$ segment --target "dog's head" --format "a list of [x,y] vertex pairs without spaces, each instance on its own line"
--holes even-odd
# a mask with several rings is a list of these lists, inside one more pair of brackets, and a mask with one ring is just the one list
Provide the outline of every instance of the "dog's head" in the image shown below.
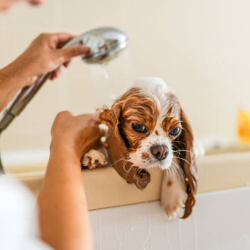
[[[196,168],[193,150],[193,137],[192,130],[185,114],[181,107],[179,102],[173,91],[169,89],[164,81],[159,78],[140,78],[135,83],[133,87],[114,103],[111,109],[105,109],[101,112],[99,117],[101,122],[106,124],[109,128],[108,142],[109,146],[109,157],[114,166],[119,171],[122,167],[127,174],[136,167],[136,171],[156,167],[163,169],[178,168],[182,171],[185,177],[188,197],[184,216],[190,214],[195,201],[196,185]],[[125,179],[127,175],[121,174]],[[174,162],[174,157],[178,160]],[[174,163],[178,161],[178,166]]]

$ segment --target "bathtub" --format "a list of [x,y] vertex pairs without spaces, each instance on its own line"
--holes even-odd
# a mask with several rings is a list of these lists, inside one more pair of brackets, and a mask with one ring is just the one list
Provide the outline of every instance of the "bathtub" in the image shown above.
[[250,187],[246,187],[197,195],[197,203],[191,216],[187,220],[176,219],[171,221],[167,219],[162,210],[158,201],[107,209],[103,209],[90,212],[91,221],[94,238],[95,250],[174,250],[245,250],[250,249]]
[[[184,220],[177,219],[169,221],[160,206],[160,196],[162,172],[156,169],[151,170],[151,182],[144,191],[140,191],[133,185],[129,185],[117,174],[113,168],[106,168],[82,171],[85,186],[94,238],[95,250],[163,250],[167,249],[176,250],[211,250],[250,249],[250,152],[234,152],[229,154],[225,153],[206,156],[198,160],[198,190],[197,201],[192,214],[188,219]],[[44,171],[18,174],[14,175],[21,181],[37,196],[42,183]]]

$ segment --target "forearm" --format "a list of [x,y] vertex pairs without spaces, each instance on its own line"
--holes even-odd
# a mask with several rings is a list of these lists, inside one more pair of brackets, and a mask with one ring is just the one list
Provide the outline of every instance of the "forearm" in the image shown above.
[[57,250],[64,250],[72,249],[76,250],[81,249],[92,250],[92,238],[87,206],[80,165],[80,160],[71,152],[61,148],[51,149],[51,154],[47,168],[47,171],[42,189],[39,195],[38,202],[40,213],[40,217],[41,235],[43,240]]
[[0,70],[0,113],[4,108],[13,98],[18,92],[21,89],[25,86],[30,85],[32,81],[32,77],[30,77],[26,74],[25,69],[22,69],[22,68],[15,65],[15,61],[4,68]]
[[63,64],[67,65],[71,58],[85,54],[89,53],[89,48],[83,45],[78,45],[70,47],[71,48],[58,49],[61,45],[66,43],[75,36],[70,34],[64,33],[58,33],[54,34],[42,34],[37,37],[30,45],[16,60],[0,71],[0,112],[15,95],[19,90],[26,86],[30,86],[37,78],[39,76],[45,74],[49,72],[53,72],[51,79],[54,79],[58,74],[58,67]]

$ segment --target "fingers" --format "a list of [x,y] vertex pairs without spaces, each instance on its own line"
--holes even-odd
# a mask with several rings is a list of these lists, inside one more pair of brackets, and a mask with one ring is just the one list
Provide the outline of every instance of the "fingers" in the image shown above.
[[43,0],[28,0],[29,4],[34,5],[32,6],[37,6],[43,4]]
[[[51,81],[52,80],[59,76],[60,71],[56,68],[63,64],[67,68],[71,58],[86,54],[89,52],[89,48],[81,44],[72,47],[66,48],[62,48],[64,44],[76,36],[71,34],[65,33],[56,33],[52,34],[46,33],[42,33],[33,41],[29,47],[23,54],[24,59],[22,60],[27,62],[32,61],[28,64],[33,66],[32,75],[41,75],[55,70],[51,77]],[[36,60],[32,59],[36,57]]]
[[56,34],[52,34],[53,38],[55,39],[56,45],[60,44],[64,44],[75,37],[75,35],[67,33],[54,33]]
[[55,118],[53,124],[51,128],[51,133],[52,137],[55,131],[58,126],[61,127],[61,124],[64,124],[66,120],[67,120],[73,117],[73,114],[71,112],[67,111],[62,111],[58,113]]
[[60,48],[66,43],[75,37],[75,35],[66,33],[42,33],[34,40],[36,41],[37,39],[46,43],[47,44],[48,44],[55,49],[58,48]]
[[63,63],[67,62],[68,61],[72,58],[78,56],[86,54],[89,52],[89,48],[86,46],[82,45],[78,45],[76,46],[75,46],[63,49],[58,50],[59,54],[63,57],[64,61]]
[[70,61],[68,61],[63,64],[65,68],[69,68],[68,67],[70,63]]
[[53,72],[50,78],[50,80],[53,80],[58,77],[61,73],[61,68],[59,68]]
[[72,113],[68,111],[63,111],[59,112],[56,116],[54,120],[54,124],[57,123],[61,124],[59,123],[63,122],[68,119],[74,117]]
[[90,114],[82,114],[77,116],[78,119],[86,125],[89,126],[98,126],[100,123],[97,118],[96,114],[92,113],[88,113]]
[[97,147],[101,144],[101,140],[100,140],[103,135],[103,131],[99,127],[98,121],[96,119],[95,115],[91,114],[80,115],[78,116],[73,116],[69,111],[65,111],[59,113],[56,117],[52,126],[51,131],[52,141],[51,145],[51,149],[63,143],[66,147],[68,146],[72,150],[76,150],[76,154],[80,157],[86,152],[93,148]]

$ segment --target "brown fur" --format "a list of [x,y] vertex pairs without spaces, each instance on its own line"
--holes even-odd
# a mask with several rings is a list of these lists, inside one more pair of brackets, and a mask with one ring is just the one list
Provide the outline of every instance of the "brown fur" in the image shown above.
[[[120,124],[123,132],[126,136],[131,152],[135,151],[139,146],[142,140],[150,134],[151,134],[156,124],[157,118],[159,112],[156,107],[153,101],[149,99],[143,94],[141,94],[140,90],[134,88],[127,92],[124,96],[120,101],[123,103],[122,106],[121,122]],[[132,123],[145,124],[149,130],[147,134],[140,134],[136,132],[132,129]]]
[[188,196],[188,198],[185,204],[185,209],[183,217],[183,219],[188,217],[191,213],[196,200],[195,195],[197,191],[197,170],[196,161],[194,153],[193,142],[193,134],[191,126],[183,110],[181,110],[181,118],[183,130],[181,134],[173,141],[174,148],[177,150],[182,150],[175,156],[179,157],[178,159],[179,165],[185,173],[186,189]]
[[175,151],[181,150],[174,155],[178,158],[179,165],[182,169],[186,177],[185,179],[186,183],[186,189],[188,196],[188,198],[185,204],[185,209],[183,219],[188,217],[192,213],[192,208],[195,203],[195,195],[197,191],[197,169],[193,145],[193,134],[191,126],[184,112],[181,107],[179,102],[177,98],[173,93],[168,94],[168,99],[172,104],[172,108],[168,112],[165,119],[163,121],[161,125],[163,129],[167,134],[171,127],[178,127],[182,129],[181,134],[177,138],[173,138],[173,144]]
[[144,159],[149,159],[150,157],[150,155],[148,153],[144,152],[143,152],[141,156],[143,160]]
[[171,128],[174,128],[179,127],[181,130],[182,128],[180,121],[181,107],[177,98],[174,94],[170,93],[167,94],[167,99],[169,100],[171,104],[171,108],[168,111],[165,118],[162,122],[161,126],[166,133],[167,135]]
[[[140,189],[144,189],[150,181],[150,175],[144,168],[143,171],[126,160],[130,152],[136,151],[142,140],[152,133],[156,124],[159,115],[159,111],[153,99],[148,98],[144,93],[141,93],[139,89],[133,88],[127,92],[119,99],[114,103],[111,109],[105,108],[99,113],[99,118],[100,122],[105,124],[109,127],[108,136],[108,147],[107,145],[109,159],[118,173],[129,183],[134,183]],[[183,218],[187,218],[191,214],[195,201],[195,196],[197,189],[197,170],[193,148],[193,135],[192,130],[187,118],[180,105],[178,100],[174,94],[168,94],[168,98],[172,105],[161,125],[167,136],[171,128],[179,127],[183,130],[177,138],[171,138],[175,150],[181,150],[174,155],[178,160],[178,164],[185,174],[186,180],[186,191],[188,195],[188,198],[185,205],[185,210]],[[147,126],[149,130],[146,134],[141,134],[134,131],[131,126],[133,123],[143,124]],[[147,158],[148,156],[144,154],[141,158]],[[167,185],[172,185],[172,183],[167,183]],[[159,134],[157,130],[155,135]]]
[[108,147],[107,147],[109,159],[118,173],[129,183],[135,183],[139,189],[144,189],[150,181],[150,174],[144,169],[142,170],[135,166],[133,167],[131,163],[126,161],[129,153],[137,149],[143,137],[139,134],[132,130],[131,125],[133,122],[144,123],[152,130],[154,126],[155,117],[151,114],[156,114],[157,110],[152,110],[155,105],[143,95],[141,95],[139,89],[131,89],[115,102],[111,108],[112,109],[104,108],[99,114],[99,118],[100,122],[105,124],[109,127],[108,136]]

